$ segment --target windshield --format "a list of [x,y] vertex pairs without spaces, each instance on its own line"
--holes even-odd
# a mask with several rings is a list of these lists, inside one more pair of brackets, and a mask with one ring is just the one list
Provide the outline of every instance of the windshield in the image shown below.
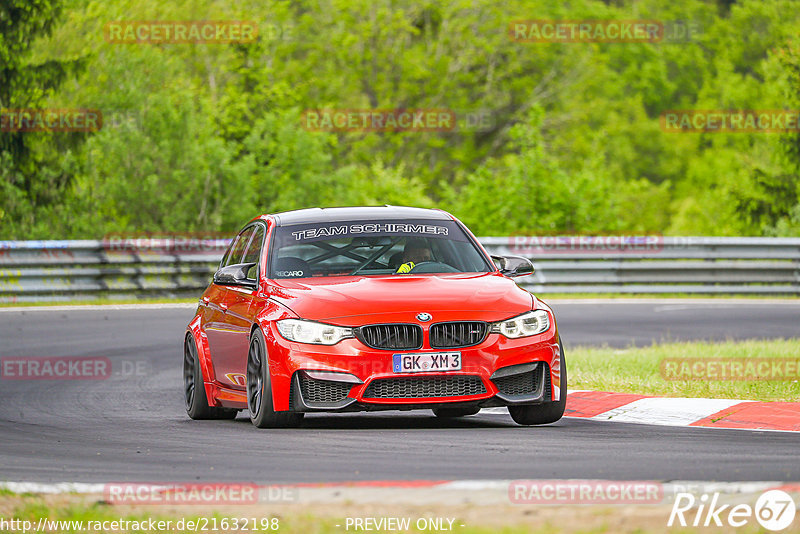
[[277,227],[273,241],[270,265],[270,278],[296,278],[362,275],[397,275],[439,273],[487,272],[492,269],[484,256],[455,221],[441,220],[418,220],[410,221],[365,221],[325,222]]

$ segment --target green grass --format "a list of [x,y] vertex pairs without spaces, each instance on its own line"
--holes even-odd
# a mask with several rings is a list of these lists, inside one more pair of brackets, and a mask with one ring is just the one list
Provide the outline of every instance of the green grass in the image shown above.
[[[622,534],[646,534],[650,532],[665,532],[665,526],[671,505],[667,503],[654,507],[570,505],[538,506],[476,506],[461,504],[433,504],[419,508],[406,508],[401,505],[395,506],[338,503],[334,513],[314,513],[314,503],[297,504],[275,508],[258,504],[253,507],[229,507],[224,514],[206,507],[187,506],[162,509],[158,506],[138,507],[107,505],[88,495],[20,495],[8,496],[4,494],[0,499],[0,517],[6,520],[17,519],[31,521],[34,531],[40,518],[45,518],[51,521],[84,521],[83,529],[74,532],[87,532],[87,521],[172,521],[171,528],[154,532],[176,533],[194,530],[176,530],[175,523],[182,519],[196,521],[201,518],[217,518],[217,532],[233,532],[222,528],[222,519],[243,518],[278,518],[279,530],[239,530],[245,532],[300,534],[338,534],[355,531],[352,526],[346,530],[344,517],[356,518],[409,517],[413,524],[419,517],[439,517],[455,519],[453,532],[461,534],[544,534],[558,532],[573,534],[607,533]],[[759,531],[756,525],[749,524],[736,531],[744,534]],[[699,532],[703,529],[689,528],[672,528],[670,532]],[[53,533],[70,532],[69,528],[48,530]],[[135,533],[152,531],[131,529],[126,532]],[[785,532],[798,532],[797,528],[790,528]],[[462,513],[472,516],[469,520],[462,517]],[[212,532],[210,521],[205,532]],[[14,532],[0,529],[0,534]],[[420,532],[413,527],[407,532]]]
[[[282,513],[264,515],[264,510],[257,514],[250,511],[241,511],[224,514],[208,511],[197,514],[189,514],[176,510],[164,511],[140,508],[134,511],[128,511],[100,502],[87,502],[85,497],[77,495],[55,498],[56,502],[44,496],[33,495],[6,496],[0,499],[0,509],[12,512],[0,514],[5,520],[16,519],[32,522],[34,531],[40,518],[45,518],[51,521],[80,521],[84,523],[84,533],[89,521],[132,521],[144,523],[151,519],[156,522],[172,520],[171,528],[163,532],[197,532],[189,529],[178,530],[174,527],[178,520],[195,521],[207,518],[206,532],[212,531],[213,519],[216,523],[218,532],[231,531],[222,528],[224,519],[228,521],[229,526],[233,524],[233,518],[256,518],[257,528],[253,530],[251,522],[245,532],[304,534],[335,534],[346,532],[344,519],[348,514],[343,510],[343,518],[317,517],[300,507],[292,514]],[[542,534],[553,531],[541,525],[506,527],[500,529],[469,525],[464,527],[457,527],[457,531],[462,534]],[[278,530],[261,528],[260,520],[264,519],[267,525],[272,525],[271,518],[278,518]],[[54,533],[73,532],[68,527],[48,531]],[[2,534],[15,532],[8,530],[0,530]],[[133,529],[127,532],[148,532]],[[413,528],[408,532],[419,532]],[[357,518],[364,515],[352,514]],[[457,518],[456,524],[463,523]]]
[[[142,511],[135,513],[121,513],[113,507],[99,502],[90,504],[75,502],[64,504],[54,505],[41,496],[35,495],[25,495],[0,500],[6,509],[9,504],[13,511],[11,515],[4,515],[5,519],[17,519],[30,522],[35,526],[41,517],[53,521],[113,521],[118,520],[137,521],[141,522],[150,519],[159,520],[176,519],[167,515],[146,513]],[[55,529],[50,532],[71,532],[67,529]],[[8,530],[0,530],[0,533],[13,532]]]
[[800,401],[800,383],[797,379],[789,380],[667,380],[662,377],[660,366],[664,358],[743,359],[750,361],[757,358],[776,358],[800,361],[800,339],[763,340],[736,342],[694,342],[661,344],[648,347],[622,349],[577,347],[566,351],[570,389],[582,389],[682,397],[724,398],[769,401]]

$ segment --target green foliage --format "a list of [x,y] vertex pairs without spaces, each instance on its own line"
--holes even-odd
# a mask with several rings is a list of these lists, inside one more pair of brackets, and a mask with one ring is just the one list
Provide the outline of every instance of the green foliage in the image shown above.
[[[72,152],[80,143],[83,135],[46,132],[24,132],[2,127],[0,134],[0,234],[21,236],[36,227],[39,210],[46,210],[60,202],[60,197],[70,186],[75,170]],[[48,35],[53,30],[62,8],[60,0],[8,0],[0,4],[0,110],[11,109],[38,108],[59,88],[69,74],[74,74],[82,65],[80,59],[68,58],[33,61],[30,56],[31,46],[37,37]]]
[[[109,232],[161,230],[234,230],[255,214],[305,207],[383,203],[444,207],[462,219],[478,234],[623,232],[710,235],[800,235],[800,134],[667,133],[660,127],[659,114],[674,109],[800,109],[800,55],[796,33],[800,15],[793,0],[740,0],[720,6],[705,0],[575,1],[565,5],[537,0],[423,2],[376,0],[179,0],[168,3],[91,0],[63,0],[62,24],[56,24],[61,2],[12,0],[0,9],[0,105],[98,108],[104,112],[105,126],[92,136],[20,133],[0,138],[6,148],[0,169],[0,238],[97,237]],[[509,22],[528,19],[645,19],[688,22],[695,31],[690,40],[668,39],[658,43],[520,43],[508,38]],[[103,41],[103,26],[111,20],[249,20],[259,24],[258,40],[245,44],[114,44]],[[303,128],[303,110],[326,109],[446,108],[456,111],[461,121],[454,132],[318,132]],[[464,124],[468,113],[490,118],[478,128]],[[84,58],[85,70],[75,71],[75,58]]]

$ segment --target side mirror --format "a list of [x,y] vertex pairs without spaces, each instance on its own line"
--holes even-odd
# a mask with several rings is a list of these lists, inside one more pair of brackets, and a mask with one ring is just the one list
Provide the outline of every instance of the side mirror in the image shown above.
[[247,287],[253,289],[257,289],[257,280],[248,277],[248,273],[257,263],[243,263],[237,264],[229,265],[218,270],[213,277],[213,282],[220,285],[237,286]]
[[518,256],[492,256],[492,259],[497,266],[501,274],[510,277],[518,277],[530,275],[534,273],[535,269],[531,261],[526,258]]

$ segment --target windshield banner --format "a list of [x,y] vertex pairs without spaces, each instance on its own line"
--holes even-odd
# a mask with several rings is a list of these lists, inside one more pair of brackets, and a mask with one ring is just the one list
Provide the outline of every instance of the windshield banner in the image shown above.
[[461,241],[466,241],[466,237],[454,221],[442,220],[397,221],[387,220],[379,221],[357,221],[327,222],[281,227],[278,233],[279,246],[311,242],[321,240],[398,236],[442,238]]

